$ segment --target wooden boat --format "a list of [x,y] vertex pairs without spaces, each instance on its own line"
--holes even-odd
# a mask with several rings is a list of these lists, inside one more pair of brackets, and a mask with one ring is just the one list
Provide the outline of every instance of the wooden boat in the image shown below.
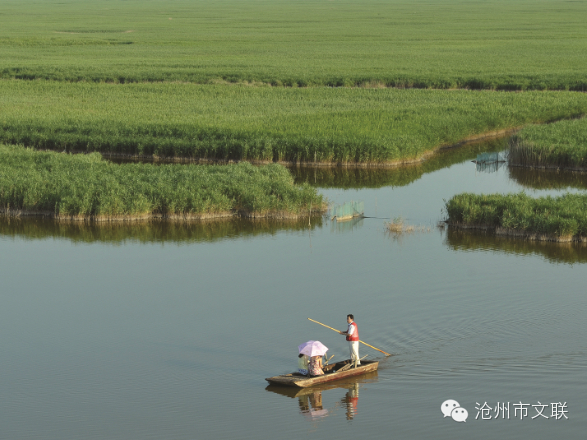
[[268,384],[265,390],[273,393],[292,398],[296,398],[310,395],[318,391],[322,392],[337,389],[345,389],[347,390],[354,387],[359,384],[364,384],[374,382],[376,382],[378,378],[378,372],[375,370],[361,375],[338,380],[304,388],[280,385]]
[[370,360],[363,360],[359,366],[350,368],[344,371],[338,371],[352,361],[346,360],[323,367],[324,375],[316,376],[305,376],[297,372],[271,377],[266,379],[270,384],[303,388],[309,387],[329,382],[363,374],[377,370],[379,361]]

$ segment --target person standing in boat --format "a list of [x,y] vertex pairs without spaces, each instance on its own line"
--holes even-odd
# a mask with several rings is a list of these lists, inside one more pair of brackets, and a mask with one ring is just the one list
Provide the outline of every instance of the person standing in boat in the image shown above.
[[350,356],[351,361],[356,362],[356,365],[361,365],[359,354],[359,336],[357,324],[354,322],[354,318],[353,314],[347,315],[347,320],[348,326],[347,331],[340,331],[339,333],[346,336],[346,340],[349,342]]

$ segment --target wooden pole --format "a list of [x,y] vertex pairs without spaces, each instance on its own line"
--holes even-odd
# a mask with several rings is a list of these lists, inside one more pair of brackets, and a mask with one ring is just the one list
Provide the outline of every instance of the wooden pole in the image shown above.
[[[365,345],[386,355],[387,356],[391,356],[391,354],[377,348],[360,340],[359,342],[360,342]],[[317,321],[310,318],[306,318],[309,320],[316,323],[335,331],[340,334],[341,332],[338,330],[322,323]]]

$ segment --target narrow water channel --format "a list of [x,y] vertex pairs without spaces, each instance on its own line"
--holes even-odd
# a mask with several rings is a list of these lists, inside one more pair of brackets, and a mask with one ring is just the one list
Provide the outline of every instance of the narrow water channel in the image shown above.
[[[587,296],[585,292],[587,246],[522,242],[480,233],[472,234],[438,228],[444,200],[461,191],[480,193],[525,191],[534,196],[585,191],[586,175],[510,169],[480,170],[471,161],[480,152],[502,150],[504,145],[496,141],[444,153],[421,165],[395,169],[293,169],[296,178],[316,185],[332,202],[363,201],[367,218],[342,224],[325,218],[287,222],[234,220],[226,222],[178,224],[160,222],[102,226],[48,222],[40,219],[0,220],[1,294],[0,428],[3,438],[38,439],[260,439],[322,437],[527,439],[580,438],[587,428],[587,400],[585,396]],[[306,320],[310,317],[343,330],[347,313],[354,313],[363,340],[394,355],[383,359],[378,352],[361,345],[361,356],[382,359],[378,373],[306,391],[269,387],[263,378],[295,370],[298,345],[312,338],[322,341],[338,359],[348,356],[344,337]],[[440,404],[452,398],[469,412],[466,424],[443,417]],[[409,235],[388,233],[383,223],[396,216],[419,228]],[[510,405],[509,419],[495,416],[503,403]],[[527,415],[516,412],[513,404],[526,404]],[[567,412],[557,419],[551,412],[564,406]],[[486,403],[492,419],[477,410]],[[533,418],[544,403],[543,415]]]

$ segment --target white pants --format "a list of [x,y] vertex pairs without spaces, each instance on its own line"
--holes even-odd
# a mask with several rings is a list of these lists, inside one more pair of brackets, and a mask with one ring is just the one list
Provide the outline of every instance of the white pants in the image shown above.
[[357,365],[361,364],[359,359],[359,341],[349,341],[350,359],[353,361],[357,360]]

